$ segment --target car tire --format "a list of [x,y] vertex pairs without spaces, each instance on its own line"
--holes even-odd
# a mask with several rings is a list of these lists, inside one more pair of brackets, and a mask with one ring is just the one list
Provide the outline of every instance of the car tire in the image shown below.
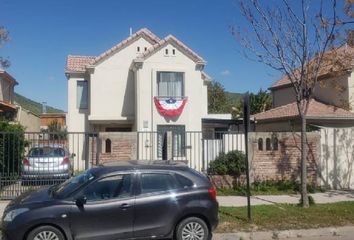
[[[204,220],[201,219],[197,217],[188,217],[180,222],[177,226],[176,228],[175,239],[178,240],[189,240],[188,235],[188,233],[196,234],[200,234],[199,237],[203,236],[204,237],[198,239],[206,240],[210,240],[212,235],[208,228],[208,227]],[[197,239],[199,238],[194,238]]]
[[[44,240],[48,239],[65,240],[65,238],[61,231],[58,229],[52,226],[41,226],[32,230],[28,235],[26,239],[27,240],[32,240],[37,239]],[[46,239],[45,236],[48,236]]]

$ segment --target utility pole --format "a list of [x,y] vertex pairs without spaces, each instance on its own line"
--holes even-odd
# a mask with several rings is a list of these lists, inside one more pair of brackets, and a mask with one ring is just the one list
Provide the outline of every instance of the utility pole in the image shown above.
[[248,220],[251,221],[251,214],[250,189],[250,180],[248,152],[248,134],[250,127],[250,115],[249,98],[249,94],[248,92],[244,95],[243,104],[243,115],[245,142],[245,147],[246,167],[246,173],[247,191],[246,189],[247,195],[247,208]]

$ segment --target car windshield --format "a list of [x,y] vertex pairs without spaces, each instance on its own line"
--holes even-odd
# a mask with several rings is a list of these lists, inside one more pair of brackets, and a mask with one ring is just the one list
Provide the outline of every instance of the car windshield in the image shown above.
[[31,157],[64,157],[65,155],[65,150],[62,148],[46,146],[47,147],[36,147],[31,149],[28,156]]
[[58,185],[53,186],[50,190],[53,196],[61,198],[64,198],[68,196],[68,195],[82,186],[95,179],[95,177],[90,171],[86,171]]

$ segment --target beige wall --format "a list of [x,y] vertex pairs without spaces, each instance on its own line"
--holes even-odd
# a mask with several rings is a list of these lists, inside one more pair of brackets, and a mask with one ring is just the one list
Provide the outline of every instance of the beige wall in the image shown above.
[[113,55],[96,66],[94,72],[91,76],[90,83],[91,87],[90,95],[91,99],[90,112],[89,120],[121,120],[134,119],[135,111],[135,98],[134,71],[129,70],[133,60],[138,56],[137,47],[140,47],[140,54],[144,49],[146,47],[150,47],[152,45],[142,37],[125,48]]
[[19,107],[17,113],[17,122],[18,122],[23,126],[25,127],[25,131],[28,132],[39,132],[40,130],[40,117],[27,110],[26,110],[21,107]]
[[354,71],[352,71],[348,78],[348,93],[350,109],[353,113],[354,109]]
[[[156,125],[162,124],[167,125],[185,125],[187,131],[201,131],[201,118],[207,115],[207,86],[205,81],[201,77],[201,72],[196,69],[196,64],[190,59],[172,45],[168,44],[167,46],[161,49],[143,62],[143,67],[136,72],[137,76],[136,81],[137,103],[137,127],[138,131],[156,131]],[[157,71],[167,71],[184,72],[184,90],[185,96],[189,98],[181,115],[174,119],[166,118],[160,115],[155,106],[153,101],[153,97],[158,95],[157,90]],[[174,48],[177,54],[174,56],[165,56],[164,54],[167,47],[171,53]],[[143,124],[144,120],[148,122],[148,128],[144,128]]]
[[[354,106],[354,80],[353,73],[350,75],[345,75],[333,78],[323,80],[317,84],[315,90],[314,95],[316,99],[325,103],[337,106],[342,107],[344,106],[346,102],[351,102],[352,106]],[[273,107],[281,106],[296,101],[295,93],[291,85],[289,87],[278,89],[272,90],[273,103]]]
[[7,103],[11,103],[13,102],[14,88],[14,84],[9,81],[3,77],[0,77],[0,101],[9,102]]

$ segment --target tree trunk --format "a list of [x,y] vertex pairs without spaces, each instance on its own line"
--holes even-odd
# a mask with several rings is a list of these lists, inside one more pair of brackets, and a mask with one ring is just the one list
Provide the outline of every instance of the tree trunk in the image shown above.
[[309,207],[309,203],[307,189],[307,153],[306,134],[306,117],[303,115],[301,115],[301,163],[301,193],[302,205],[305,209]]

